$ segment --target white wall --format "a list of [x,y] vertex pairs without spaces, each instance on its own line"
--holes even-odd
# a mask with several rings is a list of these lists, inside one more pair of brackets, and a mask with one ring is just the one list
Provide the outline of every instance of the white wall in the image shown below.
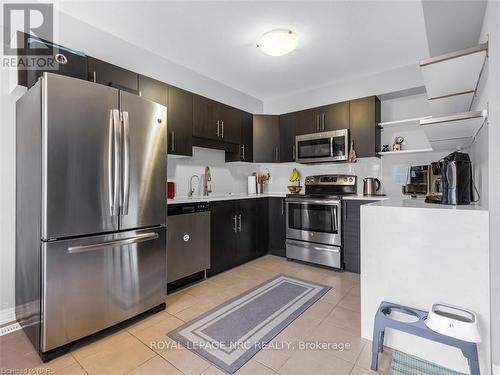
[[262,101],[175,63],[151,52],[134,45],[63,13],[59,13],[59,32],[55,34],[55,39],[58,43],[84,52],[89,55],[168,83],[179,87],[214,99],[253,113],[261,113],[263,109]]
[[500,151],[498,145],[500,138],[500,2],[493,0],[489,0],[486,12],[483,31],[489,35],[488,80],[488,87],[487,91],[489,107],[489,119],[488,132],[483,142],[488,144],[488,165],[487,169],[488,177],[488,205],[490,213],[490,258],[491,292],[492,359],[495,374],[500,374],[500,231],[500,197],[498,193],[500,189]]
[[14,320],[14,291],[15,233],[15,152],[16,148],[15,135],[15,103],[25,90],[23,89],[17,89],[14,93],[10,93],[8,85],[9,79],[9,71],[5,69],[0,69],[0,119],[2,127],[0,141],[0,170],[2,174],[2,182],[0,185],[0,238],[2,238],[2,245],[0,251],[0,323]]
[[327,104],[374,95],[379,95],[387,93],[419,87],[423,85],[423,80],[417,61],[415,64],[372,75],[346,78],[323,87],[314,88],[274,99],[266,100],[264,104],[264,113],[273,114],[280,114]]

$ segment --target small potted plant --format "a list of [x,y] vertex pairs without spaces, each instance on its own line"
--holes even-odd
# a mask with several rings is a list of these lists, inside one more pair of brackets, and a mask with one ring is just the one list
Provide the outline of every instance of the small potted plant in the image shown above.
[[289,191],[292,193],[298,193],[301,191],[302,187],[300,184],[301,175],[299,171],[295,168],[294,168],[289,178],[290,183],[292,184],[288,186]]

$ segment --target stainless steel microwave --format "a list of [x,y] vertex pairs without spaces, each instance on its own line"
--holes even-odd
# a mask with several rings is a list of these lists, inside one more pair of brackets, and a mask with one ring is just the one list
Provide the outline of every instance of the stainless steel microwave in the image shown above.
[[348,160],[349,146],[349,129],[344,129],[342,130],[330,131],[296,136],[295,144],[296,148],[296,161],[300,163],[314,163],[325,162],[344,161]]

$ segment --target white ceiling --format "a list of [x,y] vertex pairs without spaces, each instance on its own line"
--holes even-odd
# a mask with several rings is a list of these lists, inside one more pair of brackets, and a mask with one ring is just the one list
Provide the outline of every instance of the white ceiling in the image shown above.
[[[259,99],[264,100],[280,97],[295,92],[322,86],[341,79],[380,72],[415,63],[429,56],[429,52],[422,4],[420,0],[395,1],[369,1],[362,1],[299,2],[235,1],[218,2],[210,1],[155,1],[108,1],[65,1],[58,3],[61,10],[81,20],[202,74]],[[299,48],[283,58],[264,55],[254,44],[264,32],[276,28],[292,28],[299,36]]]

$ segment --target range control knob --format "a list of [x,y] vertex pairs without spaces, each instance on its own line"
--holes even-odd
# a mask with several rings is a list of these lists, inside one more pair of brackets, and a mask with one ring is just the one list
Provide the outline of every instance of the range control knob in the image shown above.
[[347,180],[347,177],[344,177],[344,182],[347,182],[348,178]]
[[353,178],[351,176],[349,179],[349,182],[352,182],[353,180]]

